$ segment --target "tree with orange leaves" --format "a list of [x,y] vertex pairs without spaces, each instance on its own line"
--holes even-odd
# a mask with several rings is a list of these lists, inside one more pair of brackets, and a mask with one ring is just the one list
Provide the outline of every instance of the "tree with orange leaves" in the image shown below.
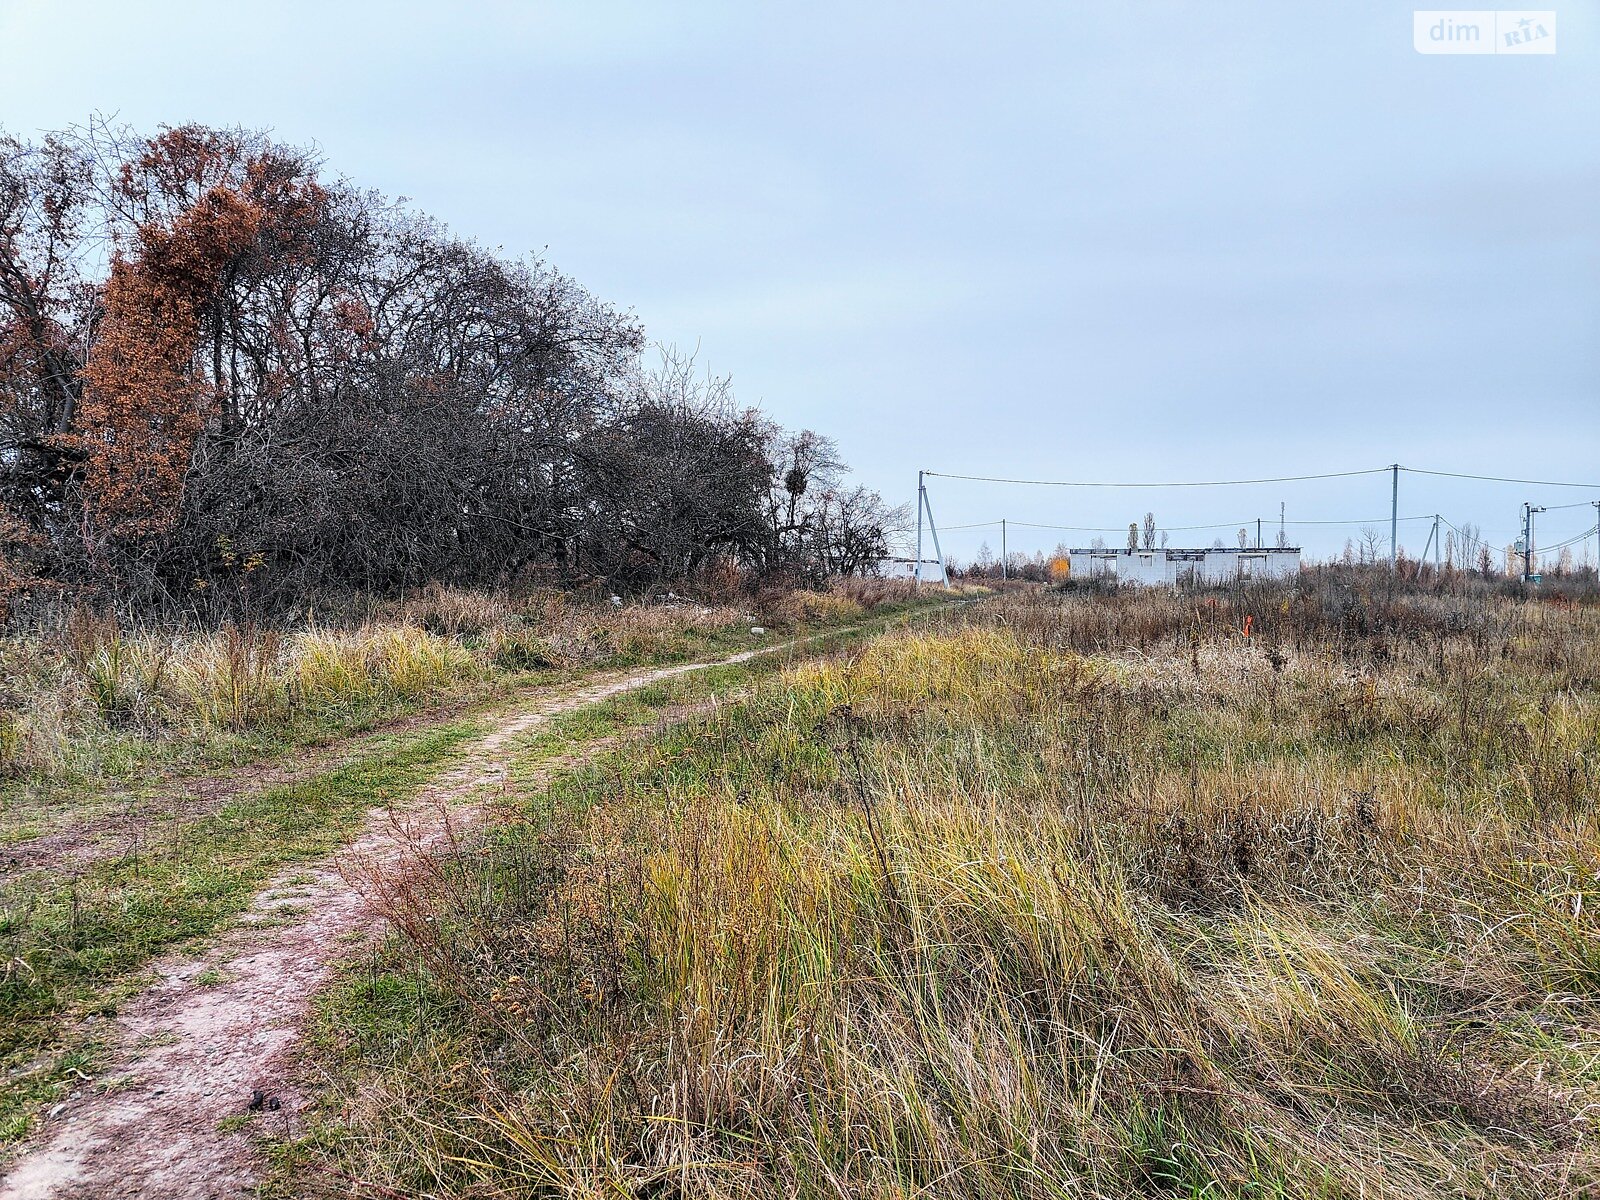
[[509,259],[375,193],[319,179],[316,156],[250,131],[181,126],[147,139],[100,121],[32,144],[0,135],[0,591],[60,584],[81,597],[196,617],[295,612],[323,591],[391,592],[430,580],[503,584],[535,571],[566,579],[612,577],[618,586],[676,578],[715,556],[732,556],[758,571],[800,574],[852,569],[882,541],[877,497],[835,486],[831,444],[811,433],[787,439],[732,404],[723,384],[699,386],[685,364],[658,379],[642,370],[639,324],[536,259]]
[[98,535],[134,537],[164,531],[176,520],[194,447],[217,401],[215,380],[208,380],[195,361],[203,310],[214,301],[230,268],[266,238],[291,239],[315,220],[326,194],[291,160],[265,152],[244,158],[238,138],[216,131],[183,126],[151,140],[143,153],[121,170],[116,190],[137,215],[131,252],[115,255],[104,295],[100,335],[83,373],[84,391],[77,442],[86,456],[83,477],[86,525]]

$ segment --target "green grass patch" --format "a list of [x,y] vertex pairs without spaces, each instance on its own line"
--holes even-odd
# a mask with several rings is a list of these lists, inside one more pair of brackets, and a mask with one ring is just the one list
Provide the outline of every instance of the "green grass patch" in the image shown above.
[[267,790],[165,831],[133,857],[101,860],[76,873],[30,872],[8,879],[0,890],[0,954],[11,965],[0,980],[0,1066],[14,1082],[0,1094],[0,1126],[18,1133],[16,1113],[60,1092],[61,1070],[38,1065],[58,1060],[82,1034],[72,1029],[73,1018],[98,1009],[112,1011],[120,998],[137,985],[136,973],[161,951],[211,936],[246,909],[259,886],[286,865],[325,854],[347,840],[374,807],[401,800],[439,771],[487,725],[482,717],[445,725],[395,742],[308,781]]

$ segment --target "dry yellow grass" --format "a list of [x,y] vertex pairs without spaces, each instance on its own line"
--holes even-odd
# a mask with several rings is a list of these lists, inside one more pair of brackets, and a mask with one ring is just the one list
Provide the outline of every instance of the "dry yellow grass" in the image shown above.
[[946,632],[879,639],[853,661],[801,667],[742,706],[545,798],[531,818],[394,903],[402,939],[330,1003],[329,1026],[349,1063],[344,1123],[321,1131],[322,1152],[337,1170],[404,1190],[521,1196],[896,1197],[1580,1197],[1600,1187],[1593,1141],[1600,1104],[1600,834],[1593,814],[1600,760],[1600,613],[1429,598],[1283,592],[1199,603],[1173,598],[1000,598]]
[[891,583],[856,581],[827,592],[775,592],[746,607],[675,599],[670,602],[585,603],[552,589],[518,597],[432,585],[404,600],[381,605],[372,620],[353,626],[315,625],[294,631],[230,626],[207,632],[123,628],[114,620],[78,612],[55,635],[0,639],[0,775],[43,781],[118,773],[165,747],[192,746],[208,738],[278,738],[420,704],[472,683],[510,673],[664,661],[749,643],[751,626],[846,622],[870,608],[907,599],[906,590]]

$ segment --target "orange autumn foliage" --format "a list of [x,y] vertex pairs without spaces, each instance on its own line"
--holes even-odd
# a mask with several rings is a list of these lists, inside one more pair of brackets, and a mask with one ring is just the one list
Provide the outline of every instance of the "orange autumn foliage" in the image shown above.
[[0,622],[6,618],[12,598],[18,593],[24,591],[30,582],[29,576],[21,564],[14,560],[6,551],[27,545],[38,540],[10,515],[0,511]]
[[134,253],[115,255],[103,294],[103,316],[98,340],[83,372],[84,391],[76,442],[85,455],[84,482],[87,521],[99,532],[129,538],[170,529],[178,514],[195,445],[218,401],[215,386],[195,362],[205,308],[217,296],[229,267],[271,234],[288,250],[315,217],[325,195],[315,182],[282,172],[280,165],[258,155],[231,172],[228,144],[181,128],[154,140],[140,163],[141,177],[125,170],[121,186],[130,195],[148,201],[152,180],[160,197],[181,197],[194,190],[199,196],[167,219],[156,215],[137,224]]

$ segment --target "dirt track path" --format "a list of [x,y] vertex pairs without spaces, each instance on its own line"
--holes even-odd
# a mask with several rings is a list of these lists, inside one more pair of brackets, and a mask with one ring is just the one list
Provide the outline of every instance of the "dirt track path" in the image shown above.
[[236,800],[279,786],[301,782],[372,752],[382,741],[413,730],[443,724],[469,710],[483,706],[492,709],[516,709],[530,697],[557,699],[631,677],[631,673],[612,669],[578,681],[565,680],[523,690],[501,700],[455,701],[401,716],[334,740],[289,751],[280,758],[176,779],[152,796],[129,790],[97,799],[87,815],[70,817],[42,834],[0,846],[0,872],[46,869],[78,870],[100,859],[135,852],[165,825],[198,819]]
[[[422,727],[444,723],[470,707],[470,701],[434,706],[325,742],[286,750],[281,757],[173,779],[151,795],[131,787],[94,798],[86,813],[67,815],[46,832],[0,846],[0,867],[9,871],[81,868],[103,858],[134,852],[165,824],[192,821],[240,798],[308,779],[372,751],[380,741]],[[572,685],[552,685],[559,690]]]
[[[536,700],[467,749],[465,758],[399,810],[374,812],[361,836],[332,858],[284,873],[257,894],[250,911],[201,958],[169,956],[152,965],[158,981],[110,1021],[111,1062],[100,1079],[57,1107],[0,1182],[0,1200],[38,1200],[45,1197],[238,1197],[259,1178],[260,1159],[251,1135],[234,1127],[259,1092],[267,1130],[294,1134],[299,1100],[289,1087],[293,1051],[312,998],[338,963],[380,933],[358,882],[374,872],[403,871],[409,856],[432,848],[481,819],[506,775],[509,742],[551,717],[681,674],[776,653],[798,643],[791,642],[703,662],[638,671]],[[599,741],[544,768],[551,775],[604,748]]]

